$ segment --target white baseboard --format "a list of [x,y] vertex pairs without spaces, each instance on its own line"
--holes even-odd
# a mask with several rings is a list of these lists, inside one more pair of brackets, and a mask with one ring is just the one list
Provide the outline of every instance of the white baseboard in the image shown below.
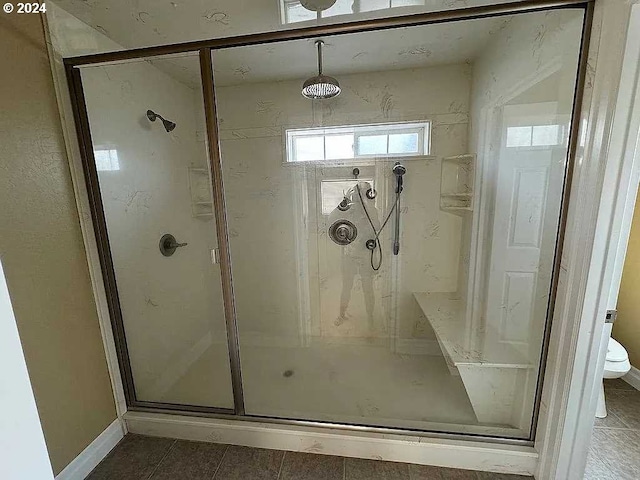
[[640,369],[636,368],[632,366],[630,371],[626,375],[621,378],[636,389],[640,391]]
[[124,417],[129,431],[137,434],[265,448],[391,461],[524,475],[534,475],[538,461],[538,453],[531,447],[517,446],[465,440],[453,440],[414,436],[408,436],[312,427],[274,424],[236,420],[229,420],[137,412],[127,412]]
[[84,480],[89,473],[99,464],[124,436],[123,426],[120,420],[116,419],[60,473],[55,478],[55,480]]
[[400,354],[413,355],[418,355],[441,356],[443,355],[439,346],[437,340],[416,339],[406,339],[398,338],[396,341],[396,352]]

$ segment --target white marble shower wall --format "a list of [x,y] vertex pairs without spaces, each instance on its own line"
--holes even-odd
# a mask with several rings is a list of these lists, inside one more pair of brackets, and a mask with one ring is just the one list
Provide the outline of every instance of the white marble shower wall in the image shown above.
[[[493,374],[482,372],[503,386],[497,395],[505,406],[505,421],[526,431],[530,423],[550,287],[566,156],[566,139],[572,106],[583,13],[577,9],[516,16],[494,36],[474,62],[470,115],[470,149],[477,153],[476,210],[464,223],[463,250],[478,253],[470,258],[470,266],[461,265],[461,285],[467,306],[467,329],[482,334],[466,336],[473,339],[468,348],[481,350],[495,344],[511,347],[526,367],[513,376],[513,369],[496,369]],[[560,125],[565,134],[557,146],[507,146],[507,136],[509,127],[528,127],[532,125]],[[478,400],[488,411],[495,410],[495,402],[483,393]],[[465,382],[473,404],[473,394],[469,390],[473,382]],[[473,369],[468,375],[479,378],[480,372]]]
[[[564,167],[566,160],[566,135],[556,146],[505,148],[507,129],[511,126],[546,125],[561,125],[566,131],[571,114],[583,12],[576,10],[515,16],[507,27],[497,34],[474,63],[472,92],[470,145],[472,149],[477,150],[484,173],[478,175],[478,182],[484,182],[484,210],[479,208],[480,224],[488,236],[480,245],[482,254],[493,266],[498,258],[497,252],[491,255],[491,245],[499,240],[493,230],[497,208],[496,197],[500,182],[497,173],[501,165],[515,162],[514,155],[521,157],[534,152],[538,158],[547,157],[547,181],[545,197],[537,214],[537,228],[530,231],[534,243],[539,245],[539,268],[531,326],[527,330],[526,347],[523,351],[532,363],[537,363],[550,281]],[[496,319],[484,317],[483,322],[490,324]],[[486,274],[481,281],[489,281]],[[532,158],[529,165],[536,163]]]
[[[413,291],[452,292],[457,291],[462,219],[439,210],[441,157],[467,153],[468,114],[471,78],[468,64],[362,74],[340,75],[342,94],[333,100],[313,102],[300,95],[302,80],[261,83],[218,87],[217,96],[219,107],[222,152],[237,311],[242,344],[256,343],[271,346],[305,345],[312,341],[352,343],[364,338],[370,344],[397,340],[396,349],[408,353],[439,353],[432,329],[412,296]],[[327,238],[328,217],[323,216],[318,186],[325,179],[351,179],[352,167],[331,167],[309,164],[285,164],[284,131],[288,128],[427,120],[432,122],[432,156],[403,161],[407,168],[402,206],[401,254],[396,259],[390,254],[393,220],[383,237],[383,267],[377,275],[370,271],[368,252],[362,247],[352,273],[356,276],[347,314],[352,321],[336,326],[345,271],[341,271],[341,249]],[[377,206],[381,216],[391,206],[392,162],[379,160],[374,166],[360,165],[363,178],[373,178],[380,198]],[[369,325],[363,284],[373,276],[375,303],[373,328]],[[358,242],[370,237],[361,214]]]
[[[121,64],[84,68],[82,74],[98,171],[129,354],[138,400],[232,407],[232,402],[219,268],[212,264],[210,251],[217,246],[213,216],[193,216],[189,168],[207,169],[207,157],[203,134],[202,92],[177,81],[145,60]],[[159,250],[159,240],[164,233],[172,233],[179,242],[188,242],[187,246],[178,249],[172,257],[164,257]],[[210,364],[202,366],[201,373],[211,378],[209,383],[195,378],[192,385],[175,388],[191,368],[204,356]],[[160,121],[150,122],[144,113],[151,109],[177,124],[174,131],[167,133]],[[111,162],[100,162],[105,155],[110,155]],[[198,56],[193,56],[193,65],[197,70]]]

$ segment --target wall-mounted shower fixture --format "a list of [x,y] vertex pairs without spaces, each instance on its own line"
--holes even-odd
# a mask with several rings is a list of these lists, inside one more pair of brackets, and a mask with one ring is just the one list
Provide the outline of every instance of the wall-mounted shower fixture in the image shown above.
[[337,209],[344,212],[345,211],[349,210],[351,207],[351,202],[349,197],[345,195],[340,203],[338,204]]
[[329,227],[329,236],[336,244],[341,245],[349,245],[356,239],[357,235],[357,229],[355,225],[351,222],[345,219],[336,221]]
[[400,198],[403,188],[403,177],[406,172],[406,168],[397,161],[392,169],[392,171],[396,178],[396,203],[395,208],[396,216],[394,237],[393,252],[394,255],[398,255],[400,246],[399,238],[400,236],[400,217],[401,213],[400,202]]
[[318,65],[318,75],[308,79],[304,83],[302,89],[302,95],[307,98],[312,99],[327,99],[335,97],[340,94],[341,90],[339,83],[335,78],[329,76],[323,75],[322,70],[323,66],[322,47],[325,43],[321,40],[317,40],[315,43],[317,47]]
[[161,238],[159,242],[159,249],[163,256],[172,256],[175,252],[177,248],[187,246],[189,243],[178,243],[173,235],[169,234],[164,234]]
[[[387,224],[394,211],[396,212],[393,248],[393,254],[397,256],[399,252],[400,220],[400,201],[403,188],[403,177],[406,173],[406,168],[397,161],[392,168],[392,172],[396,179],[395,200],[393,205],[379,229],[376,228],[367,208],[360,188],[360,183],[356,184],[356,190],[365,214],[374,234],[374,238],[368,239],[365,244],[366,248],[371,252],[370,262],[372,269],[376,271],[380,269],[382,264],[382,249],[379,237]],[[376,198],[376,192],[372,187],[366,191],[366,196],[370,201]],[[359,168],[354,168],[352,172],[356,180],[360,173]],[[374,262],[375,251],[378,250],[378,260]]]
[[158,118],[160,118],[163,124],[166,131],[170,132],[174,130],[176,126],[176,123],[168,120],[164,118],[159,114],[156,113],[151,110],[147,110],[146,115],[148,119],[152,122],[156,122],[154,121]]
[[326,10],[331,7],[335,4],[337,0],[300,0],[300,3],[305,9],[316,12],[320,12]]

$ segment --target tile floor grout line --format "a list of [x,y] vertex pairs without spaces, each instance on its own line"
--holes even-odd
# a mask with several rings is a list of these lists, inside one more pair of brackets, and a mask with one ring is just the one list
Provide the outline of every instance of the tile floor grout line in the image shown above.
[[174,447],[178,440],[174,439],[172,443],[155,467],[146,478],[146,480],[150,480],[156,472],[161,464],[166,458]]
[[211,476],[211,480],[214,480],[217,475],[218,472],[230,447],[230,444],[227,444],[222,457],[221,458],[219,463],[212,477]]
[[283,467],[285,457],[287,452],[285,451],[283,451],[283,455],[281,461],[280,466],[276,480],[279,480],[282,472],[282,465]]
[[599,427],[594,427],[594,429],[599,430],[628,430],[636,432],[640,431],[640,430],[628,427],[615,427],[601,426],[597,426]]

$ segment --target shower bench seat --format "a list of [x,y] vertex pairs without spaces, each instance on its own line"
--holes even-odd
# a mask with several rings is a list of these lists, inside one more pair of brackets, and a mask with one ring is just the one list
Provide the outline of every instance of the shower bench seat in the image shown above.
[[433,329],[443,355],[452,374],[460,376],[479,422],[510,426],[523,429],[528,428],[528,407],[524,404],[530,397],[527,393],[535,380],[535,368],[525,355],[509,344],[501,342],[497,332],[491,329],[484,329],[472,332],[466,324],[466,311],[464,301],[452,293],[430,293],[414,292],[414,297]]

